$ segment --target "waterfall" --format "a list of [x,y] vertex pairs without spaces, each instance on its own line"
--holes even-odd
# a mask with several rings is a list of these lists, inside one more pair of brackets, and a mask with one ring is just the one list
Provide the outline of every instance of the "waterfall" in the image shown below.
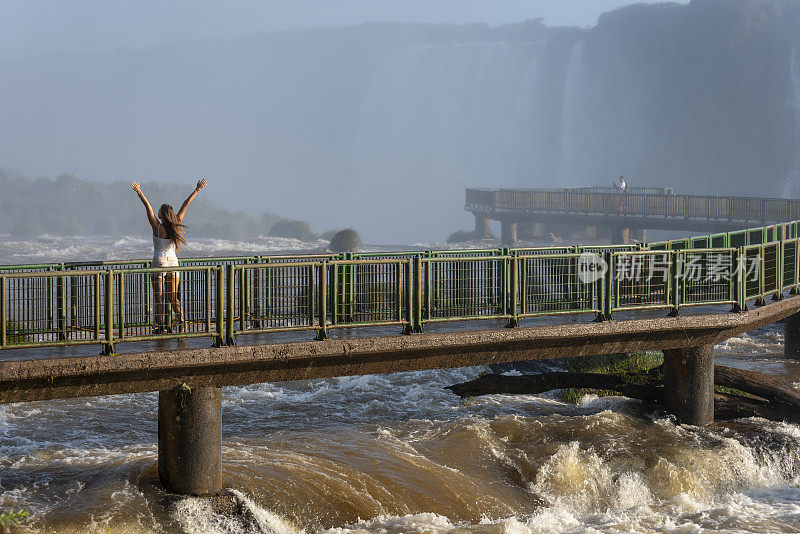
[[561,145],[559,172],[559,185],[575,185],[580,182],[575,171],[575,162],[580,159],[580,143],[579,138],[585,127],[582,127],[581,98],[586,88],[586,77],[584,67],[584,41],[580,40],[575,43],[569,57],[566,74],[565,89],[562,112]]
[[787,106],[793,126],[792,133],[792,144],[794,147],[794,155],[793,168],[788,174],[786,178],[784,190],[784,197],[796,198],[800,196],[800,58],[798,58],[798,46],[794,46],[791,54],[790,69],[791,93],[790,98],[787,102]]

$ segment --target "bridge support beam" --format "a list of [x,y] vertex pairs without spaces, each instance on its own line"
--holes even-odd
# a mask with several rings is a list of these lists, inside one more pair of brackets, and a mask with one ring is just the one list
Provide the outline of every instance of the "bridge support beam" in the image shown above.
[[784,348],[784,357],[787,359],[800,359],[800,313],[797,313],[786,318],[784,322],[785,339]]
[[714,368],[713,345],[708,344],[685,348],[664,350],[664,401],[666,410],[674,414],[681,423],[701,426],[713,423],[714,417]]
[[222,424],[221,387],[205,387],[189,389],[184,386],[159,392],[158,421],[158,470],[161,483],[168,491],[179,494],[204,496],[218,494],[222,489]]
[[510,246],[516,246],[517,242],[517,235],[518,223],[510,221],[503,220],[501,223],[501,233],[502,241],[503,245]]
[[491,220],[476,214],[475,217],[475,237],[479,239],[484,239],[489,237],[491,232]]

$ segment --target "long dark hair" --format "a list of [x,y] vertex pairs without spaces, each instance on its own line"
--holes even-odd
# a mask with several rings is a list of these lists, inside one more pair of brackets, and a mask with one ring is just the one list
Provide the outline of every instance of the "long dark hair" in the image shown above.
[[186,226],[181,224],[174,212],[174,210],[172,206],[168,204],[163,204],[159,211],[160,218],[167,234],[167,238],[172,242],[175,247],[176,252],[179,251],[181,245],[185,245],[186,243],[183,233]]

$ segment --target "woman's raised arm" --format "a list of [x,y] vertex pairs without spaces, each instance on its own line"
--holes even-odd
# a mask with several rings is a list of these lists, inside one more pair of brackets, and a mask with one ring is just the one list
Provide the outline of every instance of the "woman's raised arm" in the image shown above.
[[139,182],[133,181],[131,184],[131,188],[136,192],[144,206],[145,206],[148,220],[154,230],[158,228],[159,221],[157,219],[149,202],[142,191]]
[[181,223],[185,215],[187,209],[189,205],[199,192],[201,190],[205,187],[206,183],[206,179],[202,179],[197,182],[195,190],[189,195],[182,205],[176,216]]

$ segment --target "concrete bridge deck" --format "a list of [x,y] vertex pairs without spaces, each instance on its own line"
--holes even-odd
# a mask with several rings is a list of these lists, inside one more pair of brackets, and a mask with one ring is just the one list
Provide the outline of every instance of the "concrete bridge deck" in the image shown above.
[[75,397],[132,393],[167,390],[185,385],[192,389],[341,376],[385,373],[481,365],[496,363],[651,350],[665,350],[712,344],[783,319],[800,311],[800,297],[794,296],[741,313],[703,313],[685,316],[622,320],[500,329],[295,342],[248,346],[234,346],[164,350],[124,354],[64,357],[0,361],[0,403],[33,401]]

